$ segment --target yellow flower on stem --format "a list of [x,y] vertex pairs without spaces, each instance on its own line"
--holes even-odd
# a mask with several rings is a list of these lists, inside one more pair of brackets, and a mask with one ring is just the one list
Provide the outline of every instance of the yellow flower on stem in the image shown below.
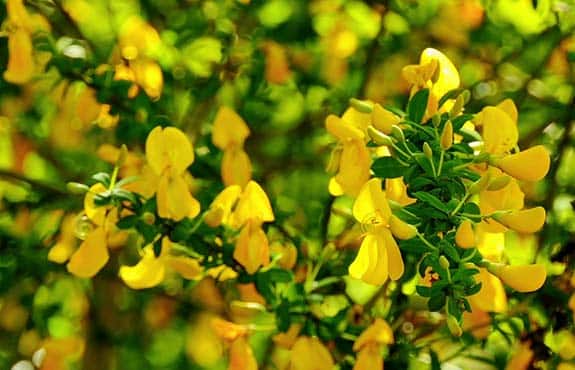
[[247,273],[252,274],[256,272],[260,266],[266,266],[269,262],[270,255],[268,239],[261,226],[261,222],[257,218],[253,219],[249,219],[243,227],[237,240],[236,243],[233,255],[234,259],[246,269]]
[[214,145],[224,152],[221,168],[221,173],[223,181],[226,186],[235,185],[245,186],[251,180],[252,167],[248,156],[243,148],[245,141],[250,134],[250,130],[244,120],[234,111],[230,107],[222,106],[217,112],[212,131],[212,141]]
[[368,181],[361,189],[355,201],[352,211],[355,218],[366,230],[366,235],[363,240],[356,258],[349,267],[349,275],[368,283],[375,285],[383,284],[389,276],[392,280],[397,280],[403,275],[404,265],[398,245],[392,235],[394,229],[404,230],[411,228],[412,232],[395,236],[414,236],[416,231],[414,227],[397,218],[393,220],[395,225],[390,232],[392,214],[383,189],[381,179],[374,178]]
[[200,211],[200,204],[192,195],[184,178],[187,167],[192,164],[194,157],[193,147],[191,143],[182,131],[173,127],[163,128],[159,126],[151,131],[146,141],[146,158],[150,167],[159,178],[159,182],[156,193],[157,197],[158,214],[162,217],[179,221],[186,217],[195,217]]
[[448,57],[436,49],[428,48],[421,53],[419,65],[410,65],[403,68],[402,73],[405,80],[412,85],[412,94],[424,88],[430,88],[426,117],[431,116],[437,112],[439,100],[449,91],[458,88],[460,84],[460,79],[458,71]]
[[467,220],[463,220],[457,229],[455,239],[457,245],[462,248],[473,248],[476,244],[475,237],[475,233],[473,229],[473,225],[471,221]]
[[497,214],[493,216],[494,219],[509,228],[521,233],[533,233],[539,231],[543,226],[545,222],[546,214],[544,207],[534,207],[534,208],[522,210],[515,210],[509,213]]
[[495,161],[495,165],[508,174],[519,180],[526,181],[537,181],[542,179],[548,173],[550,166],[550,159],[548,151],[541,145],[537,145],[519,153],[508,155],[500,159]]
[[383,357],[381,352],[382,346],[393,343],[394,339],[393,332],[390,326],[383,320],[378,318],[368,327],[362,333],[356,340],[353,346],[353,350],[358,352],[357,359],[353,369],[358,370],[379,369],[383,368]]
[[41,30],[49,30],[49,25],[41,15],[37,14],[30,15],[24,5],[23,0],[8,0],[6,3],[8,25],[7,29],[8,37],[8,64],[4,74],[4,79],[10,83],[19,84],[24,84],[30,81],[34,75],[36,68],[32,38],[34,32]]
[[161,250],[160,255],[156,257],[153,246],[149,245],[142,249],[142,257],[136,265],[132,266],[121,266],[119,272],[120,277],[131,289],[144,289],[153,287],[161,284],[164,280],[166,275],[171,272],[176,272],[185,279],[191,280],[196,278],[201,274],[202,270],[198,261],[186,256],[176,256],[172,255],[172,243],[168,237],[164,237],[161,242]]
[[356,196],[361,188],[370,177],[371,158],[365,143],[365,134],[358,122],[351,122],[330,114],[326,120],[326,127],[329,132],[338,139],[341,146],[341,153],[337,173],[331,180],[329,189],[331,194],[336,196],[346,194]]
[[254,181],[250,181],[240,195],[232,216],[232,227],[240,227],[245,224],[248,220],[258,220],[261,222],[271,222],[275,220],[269,199],[264,190]]
[[289,370],[332,370],[335,364],[329,351],[318,338],[314,337],[300,336],[294,344],[291,350],[290,366]]
[[531,292],[539,289],[544,284],[546,277],[546,271],[544,266],[540,264],[523,265],[515,266],[499,264],[492,264],[488,266],[488,270],[499,278],[507,285],[520,292]]
[[113,215],[109,206],[105,207],[98,207],[95,203],[95,198],[97,194],[103,193],[107,190],[102,184],[98,183],[90,188],[84,199],[84,211],[87,217],[96,227],[88,233],[79,247],[71,257],[67,265],[68,271],[77,276],[85,278],[93,277],[103,268],[109,259],[108,244],[108,235],[114,226],[113,222],[108,222],[108,218]]

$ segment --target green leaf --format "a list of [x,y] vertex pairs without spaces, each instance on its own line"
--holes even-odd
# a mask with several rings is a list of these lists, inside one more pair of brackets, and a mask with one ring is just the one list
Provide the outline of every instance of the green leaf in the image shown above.
[[426,111],[429,95],[429,89],[422,89],[415,94],[410,100],[407,106],[407,113],[409,120],[410,120],[416,123],[421,123]]
[[92,178],[93,179],[98,182],[103,184],[106,187],[108,187],[110,183],[110,177],[108,173],[102,172],[100,172],[93,175]]
[[477,283],[467,289],[465,289],[465,292],[467,296],[470,296],[478,293],[481,289],[482,284],[481,283]]
[[441,97],[438,103],[438,107],[440,108],[447,100],[451,99],[455,99],[463,90],[462,88],[458,88],[449,91]]
[[428,302],[428,307],[430,311],[440,311],[444,306],[446,302],[446,297],[444,293],[440,293],[431,297],[430,298]]
[[467,121],[471,120],[474,116],[473,114],[463,114],[458,116],[452,120],[453,128],[454,132],[457,132]]
[[129,229],[135,226],[138,220],[139,220],[139,216],[137,215],[130,215],[128,216],[123,218],[119,220],[116,224],[116,226],[120,229]]
[[372,170],[377,177],[384,178],[395,178],[403,176],[408,167],[404,166],[400,163],[393,157],[382,157],[376,159],[373,163],[371,167]]
[[423,297],[430,297],[431,295],[431,288],[426,286],[422,286],[418,285],[417,287],[416,285],[416,290],[419,295]]
[[435,196],[429,193],[425,192],[417,192],[412,195],[414,196],[419,200],[447,214],[448,213],[448,209],[446,205],[439,199]]

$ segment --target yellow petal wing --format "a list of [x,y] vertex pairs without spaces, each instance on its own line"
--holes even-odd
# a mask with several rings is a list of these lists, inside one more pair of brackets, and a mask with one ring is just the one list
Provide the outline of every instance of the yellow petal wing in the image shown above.
[[84,278],[90,278],[97,274],[105,265],[109,259],[109,255],[106,243],[106,234],[103,227],[99,227],[89,233],[78,249],[72,256],[67,266],[69,272],[77,276]]

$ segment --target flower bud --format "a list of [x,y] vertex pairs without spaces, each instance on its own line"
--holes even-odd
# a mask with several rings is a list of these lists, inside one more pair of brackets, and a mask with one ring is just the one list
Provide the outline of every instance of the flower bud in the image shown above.
[[368,134],[370,137],[375,143],[379,145],[392,146],[393,144],[392,138],[386,135],[378,130],[372,126],[368,126],[367,130]]
[[416,236],[417,232],[417,228],[414,226],[405,222],[394,215],[391,215],[390,222],[389,226],[394,236],[402,240],[407,240],[412,238]]
[[443,255],[442,254],[439,258],[439,263],[441,267],[447,270],[449,269],[450,265],[450,264],[447,258]]
[[489,173],[485,173],[480,179],[475,182],[469,187],[468,192],[472,195],[478,194],[480,192],[486,189],[489,183],[490,177],[491,177]]
[[117,159],[116,162],[116,166],[121,167],[123,166],[127,158],[128,154],[128,150],[125,144],[122,144],[120,148],[119,154]]
[[450,111],[450,116],[451,118],[455,117],[461,113],[463,109],[465,103],[465,99],[462,93],[456,99]]
[[405,142],[405,138],[404,134],[402,130],[399,126],[395,125],[393,125],[391,129],[391,133],[394,138],[395,138],[400,142]]
[[428,159],[432,159],[433,156],[433,152],[430,146],[427,142],[424,142],[423,147],[423,151],[425,155]]
[[351,98],[349,101],[350,104],[353,108],[362,113],[372,113],[373,109],[373,104],[369,102],[360,100],[355,98]]
[[471,248],[475,246],[475,234],[472,225],[471,221],[465,219],[459,226],[456,232],[455,241],[458,246],[462,248]]
[[68,182],[66,185],[67,190],[71,193],[77,195],[82,195],[88,192],[90,188],[86,185],[81,183],[75,182]]
[[432,123],[434,127],[438,127],[440,125],[441,121],[441,117],[437,114],[436,114],[432,116]]
[[145,223],[149,225],[153,225],[155,222],[155,216],[153,213],[149,212],[144,212],[142,215],[142,219]]
[[447,150],[452,146],[453,142],[453,125],[451,121],[447,121],[444,127],[441,137],[441,142],[440,140],[441,147],[443,150]]
[[453,336],[460,337],[462,334],[462,330],[457,320],[454,316],[448,314],[447,319],[447,325],[450,331]]

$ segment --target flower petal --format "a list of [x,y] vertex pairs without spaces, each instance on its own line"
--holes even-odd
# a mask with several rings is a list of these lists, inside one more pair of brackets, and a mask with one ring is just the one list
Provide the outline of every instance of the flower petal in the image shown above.
[[163,281],[165,274],[165,268],[164,263],[161,258],[155,257],[153,250],[151,246],[147,246],[144,250],[144,255],[140,261],[134,266],[120,266],[119,275],[124,282],[132,289],[141,289],[150,288],[158,285]]
[[72,256],[67,266],[69,272],[77,276],[84,278],[90,278],[97,274],[106,264],[109,259],[109,255],[106,243],[106,234],[103,227],[98,227],[87,235],[86,239],[82,243],[76,252]]

